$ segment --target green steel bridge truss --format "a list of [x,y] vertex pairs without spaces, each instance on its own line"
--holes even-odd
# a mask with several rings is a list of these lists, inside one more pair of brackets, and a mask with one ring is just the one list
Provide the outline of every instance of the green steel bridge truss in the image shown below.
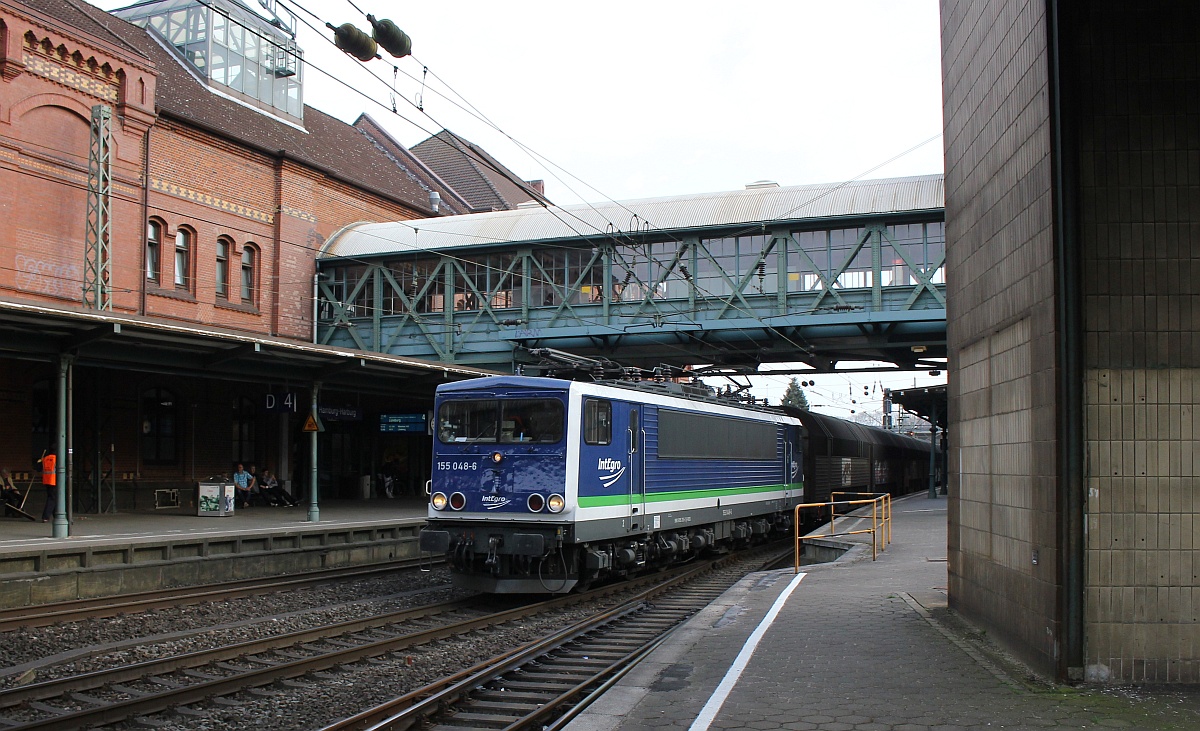
[[941,221],[891,218],[855,222],[847,228],[765,230],[748,237],[692,231],[665,241],[642,241],[635,235],[619,234],[599,243],[588,239],[550,244],[522,243],[482,251],[474,247],[415,253],[406,252],[371,260],[330,259],[322,261],[318,289],[318,343],[508,371],[527,360],[526,349],[546,347],[638,367],[710,364],[750,370],[763,362],[799,362],[821,371],[855,370],[850,361],[886,361],[902,368],[937,368],[945,352],[944,226]]

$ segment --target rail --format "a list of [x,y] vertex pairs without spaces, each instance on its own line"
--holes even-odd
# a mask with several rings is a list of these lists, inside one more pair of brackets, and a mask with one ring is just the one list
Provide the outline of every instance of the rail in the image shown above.
[[[884,549],[891,541],[891,522],[892,514],[891,495],[887,493],[868,493],[832,492],[828,502],[798,504],[794,509],[794,570],[798,574],[804,541],[825,538],[869,533],[872,537],[872,558],[876,559],[879,551]],[[869,528],[855,529],[837,532],[836,523],[838,516],[837,506],[851,506],[851,512],[842,515],[848,517],[860,511],[867,505],[871,506],[871,524]],[[815,532],[801,536],[801,510],[819,510],[827,508],[829,516],[828,532]],[[833,499],[839,496],[858,496],[868,494],[869,498],[842,500]],[[855,519],[863,519],[866,515],[855,515]]]

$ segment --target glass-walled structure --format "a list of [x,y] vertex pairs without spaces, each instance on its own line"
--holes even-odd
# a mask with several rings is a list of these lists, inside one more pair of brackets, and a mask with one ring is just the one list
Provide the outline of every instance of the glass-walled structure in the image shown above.
[[[945,229],[942,220],[881,219],[823,228],[789,228],[722,235],[658,235],[659,240],[639,241],[628,235],[597,241],[454,248],[441,251],[399,252],[375,259],[323,260],[318,295],[318,342],[499,368],[491,354],[520,341],[539,346],[560,337],[616,349],[618,339],[628,347],[637,332],[643,341],[682,328],[700,329],[704,335],[677,336],[677,351],[721,331],[721,340],[754,339],[743,332],[755,329],[793,349],[806,334],[780,335],[783,327],[811,327],[827,315],[873,324],[940,318],[944,329]],[[903,330],[890,325],[875,339],[891,337]],[[770,347],[761,343],[752,346],[757,354]],[[847,334],[862,336],[861,327]]]
[[301,121],[303,114],[302,78],[302,53],[295,41],[295,16],[271,0],[263,0],[252,5],[233,0],[151,0],[114,11],[114,15],[134,24],[154,30],[181,54],[213,88],[276,114]]

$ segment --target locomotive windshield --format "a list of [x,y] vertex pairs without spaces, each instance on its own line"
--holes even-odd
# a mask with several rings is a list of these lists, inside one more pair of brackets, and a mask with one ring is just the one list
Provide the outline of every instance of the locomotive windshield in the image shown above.
[[444,443],[534,443],[551,444],[561,441],[564,431],[564,408],[562,402],[554,399],[475,399],[469,400],[452,400],[442,403],[438,413],[438,439]]

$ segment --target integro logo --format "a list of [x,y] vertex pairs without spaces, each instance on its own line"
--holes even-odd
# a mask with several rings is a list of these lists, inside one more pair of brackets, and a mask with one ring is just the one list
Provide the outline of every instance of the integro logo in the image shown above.
[[614,484],[623,476],[625,469],[623,465],[620,461],[609,458],[600,458],[598,461],[598,469],[601,473],[598,478],[604,488],[609,488]]
[[511,503],[509,497],[494,495],[483,495],[481,500],[487,510],[492,510],[497,509],[505,506]]

